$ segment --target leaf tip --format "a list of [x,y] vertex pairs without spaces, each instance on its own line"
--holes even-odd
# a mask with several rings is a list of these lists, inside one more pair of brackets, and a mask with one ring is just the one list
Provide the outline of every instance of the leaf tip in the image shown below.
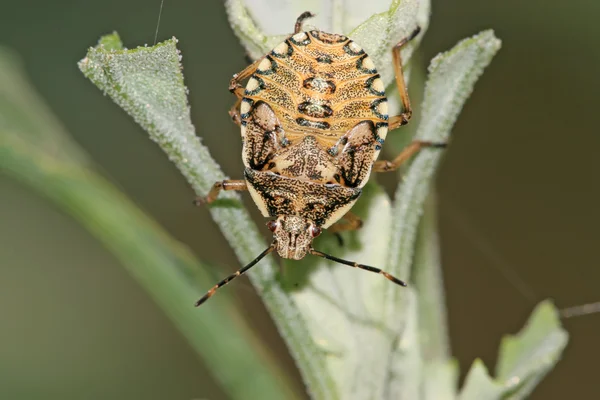
[[113,33],[105,35],[100,38],[98,42],[97,48],[99,47],[103,48],[108,51],[114,51],[123,50],[123,44],[121,38],[117,32],[113,32]]

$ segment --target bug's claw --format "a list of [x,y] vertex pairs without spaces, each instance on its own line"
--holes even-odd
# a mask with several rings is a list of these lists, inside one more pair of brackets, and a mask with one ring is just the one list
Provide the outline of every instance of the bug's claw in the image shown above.
[[201,206],[209,203],[208,199],[207,198],[198,196],[193,200],[192,204],[196,206]]

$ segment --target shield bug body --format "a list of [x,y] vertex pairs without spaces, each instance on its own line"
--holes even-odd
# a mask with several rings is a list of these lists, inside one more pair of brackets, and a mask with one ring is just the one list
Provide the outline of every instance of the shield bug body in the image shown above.
[[[263,57],[233,77],[229,89],[239,98],[230,111],[234,123],[240,125],[243,144],[244,180],[228,180],[217,182],[207,196],[198,201],[210,204],[221,190],[248,190],[264,216],[276,218],[267,223],[274,236],[272,244],[251,263],[217,284],[195,304],[200,305],[215,293],[217,289],[248,270],[274,249],[283,258],[301,259],[308,253],[350,266],[378,273],[397,284],[405,286],[404,282],[379,269],[334,257],[313,249],[312,242],[326,227],[335,232],[360,228],[362,223],[359,218],[350,213],[372,171],[393,171],[422,147],[444,145],[415,140],[392,161],[376,161],[388,131],[408,123],[412,113],[403,75],[400,48],[419,33],[418,29],[392,49],[397,84],[404,110],[400,115],[389,117],[384,85],[372,61],[360,46],[345,36],[313,30],[302,31],[303,20],[314,15],[306,11],[297,19],[294,33]],[[244,88],[240,83],[247,79],[247,84]]]

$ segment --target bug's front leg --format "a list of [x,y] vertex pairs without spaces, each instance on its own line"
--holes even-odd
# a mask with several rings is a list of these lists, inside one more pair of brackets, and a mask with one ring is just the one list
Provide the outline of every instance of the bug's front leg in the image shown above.
[[220,191],[223,190],[229,191],[227,190],[243,191],[247,190],[247,185],[245,180],[225,180],[221,181],[217,181],[213,186],[209,192],[206,197],[198,197],[194,200],[194,204],[198,206],[202,204],[209,204],[216,200]]
[[229,114],[232,120],[236,125],[241,126],[241,117],[240,110],[241,98],[238,98],[236,102],[234,104],[229,111]]
[[244,93],[245,89],[240,83],[254,74],[259,64],[263,58],[261,58],[249,65],[240,72],[233,75],[229,85],[229,91],[234,94],[235,94],[238,99],[242,99],[244,97]]

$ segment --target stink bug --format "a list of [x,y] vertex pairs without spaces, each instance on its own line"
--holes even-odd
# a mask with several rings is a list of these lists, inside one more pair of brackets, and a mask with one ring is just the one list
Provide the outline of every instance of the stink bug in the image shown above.
[[[404,282],[377,268],[341,259],[315,250],[311,243],[326,227],[335,232],[357,229],[363,224],[350,210],[359,197],[372,171],[382,172],[395,170],[422,147],[444,147],[441,143],[413,141],[392,161],[376,161],[388,131],[406,124],[410,120],[412,112],[402,70],[400,48],[419,34],[419,28],[392,49],[396,81],[403,107],[402,114],[389,117],[384,85],[372,61],[361,47],[346,36],[313,30],[302,31],[303,20],[315,15],[305,11],[296,21],[294,33],[264,56],[233,77],[228,88],[238,99],[230,111],[233,121],[240,126],[243,143],[244,180],[227,180],[216,182],[206,197],[197,199],[197,203],[209,203],[215,200],[221,190],[248,191],[264,216],[277,218],[266,223],[274,236],[272,244],[250,263],[211,288],[195,305],[200,305],[213,295],[217,289],[248,270],[275,249],[282,258],[302,259],[307,253],[353,267],[381,274],[398,285],[407,286]],[[240,83],[248,78],[245,88]]]

